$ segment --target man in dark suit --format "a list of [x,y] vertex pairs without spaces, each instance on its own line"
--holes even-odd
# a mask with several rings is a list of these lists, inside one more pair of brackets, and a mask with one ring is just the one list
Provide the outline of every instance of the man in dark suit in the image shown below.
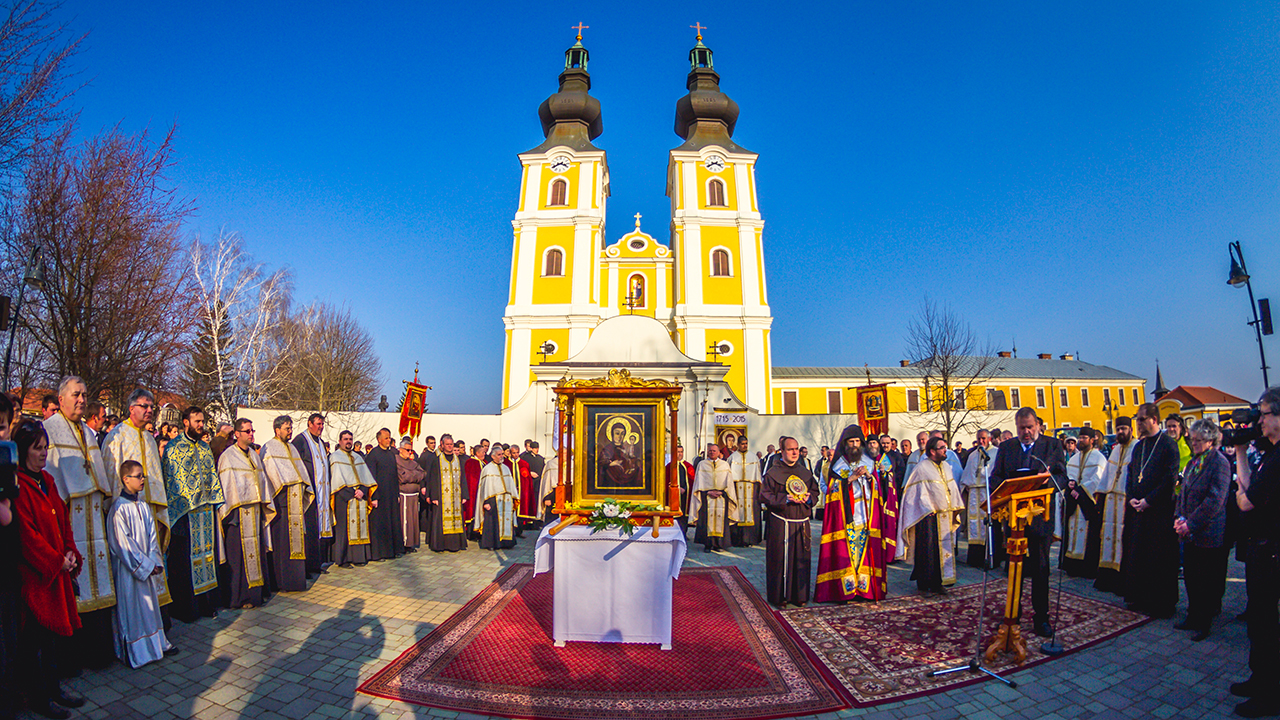
[[[1057,490],[1051,498],[1051,509],[1067,482],[1065,456],[1061,442],[1057,438],[1041,435],[1041,425],[1033,408],[1023,407],[1015,415],[1016,436],[1000,443],[994,467],[990,473],[990,484],[994,488],[1007,479],[1048,472],[1052,474],[1052,485]],[[1043,637],[1052,636],[1053,629],[1049,621],[1049,555],[1054,533],[1054,521],[1037,516],[1027,528],[1028,554],[1025,563],[1024,576],[1029,573],[1032,581],[1032,603],[1035,614],[1035,633]],[[1057,517],[1051,510],[1050,518]]]
[[308,575],[314,576],[325,572],[324,566],[332,562],[333,532],[333,521],[330,499],[332,485],[329,464],[329,452],[325,449],[322,435],[326,419],[319,413],[313,413],[309,418],[305,430],[293,438],[292,443],[307,470],[316,501],[304,512],[306,544],[306,570]]

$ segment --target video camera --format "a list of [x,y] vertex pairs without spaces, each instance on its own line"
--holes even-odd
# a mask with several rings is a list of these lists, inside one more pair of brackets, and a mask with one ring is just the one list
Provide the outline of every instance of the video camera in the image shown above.
[[18,495],[18,488],[16,478],[16,469],[18,462],[17,446],[11,441],[0,441],[0,500],[14,500]]
[[1233,447],[1247,445],[1262,438],[1261,423],[1262,415],[1259,405],[1255,403],[1246,408],[1237,409],[1232,411],[1231,416],[1232,427],[1225,427],[1221,429],[1222,437],[1221,443],[1223,447]]

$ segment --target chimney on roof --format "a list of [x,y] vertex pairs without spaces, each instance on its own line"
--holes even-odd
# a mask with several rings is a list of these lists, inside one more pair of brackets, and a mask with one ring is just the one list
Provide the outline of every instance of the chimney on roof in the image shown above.
[[907,360],[900,360],[900,367],[908,367],[911,363]]
[[999,358],[1011,358],[1013,354],[1009,351],[1001,351],[997,353]]
[[1075,359],[1073,354],[1069,353],[1064,353],[1058,357],[1062,360],[1070,361]]
[[1039,354],[1038,355],[1038,359],[1045,360],[1051,359],[1052,355],[1048,353],[1041,353]]

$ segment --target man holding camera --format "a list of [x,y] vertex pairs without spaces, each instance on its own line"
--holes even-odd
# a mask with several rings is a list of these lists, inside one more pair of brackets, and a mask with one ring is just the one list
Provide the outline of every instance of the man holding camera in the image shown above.
[[[1235,707],[1236,713],[1244,717],[1259,717],[1280,714],[1280,615],[1276,609],[1280,598],[1280,453],[1275,448],[1280,442],[1280,388],[1270,388],[1262,396],[1251,414],[1251,424],[1262,435],[1241,433],[1230,438],[1235,447],[1238,490],[1235,497],[1240,509],[1244,541],[1248,603],[1247,623],[1250,646],[1249,664],[1251,677],[1230,687],[1232,694],[1249,698]],[[1247,455],[1249,438],[1263,454],[1257,470],[1251,469]]]

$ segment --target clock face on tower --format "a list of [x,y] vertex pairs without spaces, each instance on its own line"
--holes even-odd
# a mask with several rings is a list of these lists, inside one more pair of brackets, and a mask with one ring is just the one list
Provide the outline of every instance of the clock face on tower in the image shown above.
[[564,173],[570,168],[571,163],[568,157],[564,156],[558,156],[551,161],[551,169],[557,173]]
[[725,165],[723,158],[715,155],[711,155],[705,161],[705,166],[709,171],[718,173],[724,169]]

